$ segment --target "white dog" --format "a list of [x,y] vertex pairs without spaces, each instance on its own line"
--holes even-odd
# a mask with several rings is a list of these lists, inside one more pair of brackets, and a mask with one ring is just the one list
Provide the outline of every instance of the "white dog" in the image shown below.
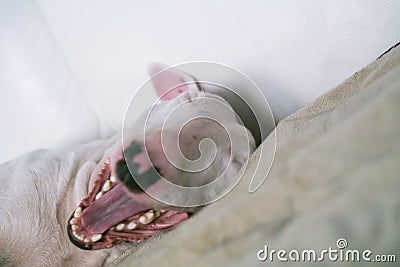
[[[249,155],[255,147],[252,135],[239,122],[232,110],[221,108],[229,104],[219,96],[205,92],[198,84],[184,85],[166,93],[165,88],[169,89],[172,81],[182,81],[182,76],[174,70],[168,70],[153,80],[154,84],[163,101],[156,104],[152,110],[153,116],[147,117],[146,112],[124,135],[125,150],[123,149],[120,134],[107,140],[98,140],[69,149],[50,151],[41,150],[32,152],[0,166],[0,264],[8,266],[100,266],[109,264],[129,247],[134,245],[168,229],[187,219],[190,213],[194,211],[193,204],[186,208],[174,206],[156,200],[144,192],[150,190],[163,197],[163,184],[160,175],[167,180],[181,186],[200,186],[209,183],[219,176],[227,178],[239,174],[244,168]],[[165,151],[172,151],[175,145],[179,144],[180,151],[187,158],[193,160],[202,156],[201,140],[209,138],[214,141],[216,150],[212,164],[206,170],[196,173],[183,170],[171,163]],[[204,119],[194,120],[181,129],[179,117],[168,124],[164,124],[166,116],[179,106],[181,114],[193,116],[207,116],[215,118],[220,124]],[[187,196],[166,196],[174,203],[187,201]],[[193,200],[203,204],[209,196],[193,194]],[[223,181],[214,191],[206,194],[218,194],[227,184]],[[145,182],[139,185],[131,174],[140,177]],[[143,132],[145,124],[148,125],[145,142]],[[160,69],[156,65],[151,71],[156,74]],[[171,158],[179,158],[179,154],[174,153]],[[175,134],[179,129],[179,139]],[[233,147],[232,142],[240,143]],[[216,100],[221,105],[215,105]]]

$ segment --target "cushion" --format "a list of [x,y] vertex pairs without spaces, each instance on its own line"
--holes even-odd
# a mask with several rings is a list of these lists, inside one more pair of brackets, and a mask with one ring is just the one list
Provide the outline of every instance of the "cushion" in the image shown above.
[[[267,246],[269,250],[296,250],[313,249],[318,252],[329,248],[346,251],[345,249],[372,250],[372,258],[379,254],[394,254],[400,252],[400,240],[398,236],[400,229],[400,181],[397,176],[400,171],[400,125],[397,120],[400,109],[400,47],[396,47],[335,88],[280,122],[273,133],[261,144],[262,148],[270,153],[263,153],[260,158],[260,148],[255,151],[243,179],[227,196],[205,208],[174,230],[129,250],[116,261],[115,265],[124,266],[254,266],[267,264],[258,259],[257,254]],[[248,193],[248,185],[259,158],[264,163],[273,151],[275,137],[278,142],[273,166],[264,184],[253,194]],[[324,261],[327,265],[347,263],[330,261],[327,256]],[[296,262],[301,266],[308,266],[310,262]],[[280,263],[275,254],[274,264]]]

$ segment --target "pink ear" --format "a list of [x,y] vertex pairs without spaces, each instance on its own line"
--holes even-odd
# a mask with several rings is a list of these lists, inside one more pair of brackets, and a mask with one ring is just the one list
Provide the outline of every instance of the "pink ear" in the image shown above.
[[188,90],[188,84],[182,85],[184,83],[189,82],[184,79],[184,75],[177,70],[158,63],[154,63],[149,66],[148,71],[151,76],[151,79],[157,93],[157,94],[163,101],[172,99],[176,97],[182,93]]

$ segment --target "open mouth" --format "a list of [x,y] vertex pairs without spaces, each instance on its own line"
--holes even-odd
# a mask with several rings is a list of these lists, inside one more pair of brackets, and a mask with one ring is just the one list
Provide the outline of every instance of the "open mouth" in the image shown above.
[[140,242],[149,238],[154,234],[178,224],[188,218],[188,213],[174,210],[155,209],[145,201],[141,201],[141,198],[148,197],[144,192],[135,195],[128,193],[124,184],[111,174],[109,160],[104,165],[96,180],[90,193],[81,201],[76,209],[72,214],[68,222],[67,229],[68,235],[73,244],[82,249],[88,250],[110,248],[118,243],[125,242]]

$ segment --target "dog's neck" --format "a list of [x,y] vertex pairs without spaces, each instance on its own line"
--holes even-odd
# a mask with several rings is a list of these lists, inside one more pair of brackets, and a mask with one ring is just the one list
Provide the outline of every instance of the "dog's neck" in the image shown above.
[[[113,260],[126,249],[126,246],[117,246],[111,249],[94,251],[85,251],[78,248],[69,241],[66,231],[67,220],[79,201],[88,191],[104,161],[111,146],[115,143],[116,137],[105,140],[96,141],[70,149],[65,149],[53,151],[35,151],[25,155],[16,160],[0,165],[0,194],[1,198],[0,205],[0,234],[3,238],[0,242],[0,258],[5,265],[30,266],[100,266]],[[14,201],[18,201],[16,206]]]

